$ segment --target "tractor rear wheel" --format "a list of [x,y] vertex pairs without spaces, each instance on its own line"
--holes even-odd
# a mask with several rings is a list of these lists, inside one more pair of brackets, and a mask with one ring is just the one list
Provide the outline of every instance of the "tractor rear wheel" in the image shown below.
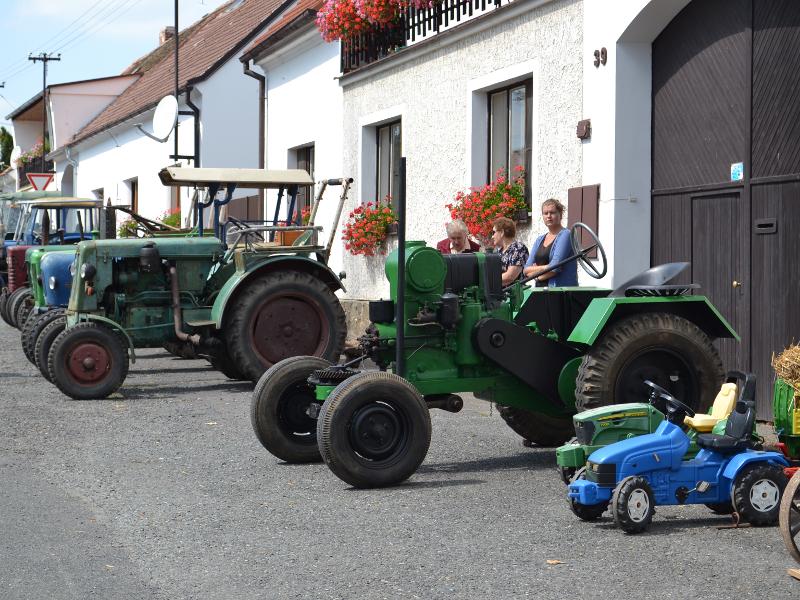
[[26,297],[30,295],[30,287],[24,286],[16,289],[9,295],[5,311],[3,317],[7,323],[14,327],[19,327],[16,321],[17,313],[21,303]]
[[246,286],[237,298],[225,320],[225,339],[229,353],[237,369],[254,382],[258,381],[265,371],[283,359],[294,356],[317,356],[333,362],[337,361],[343,349],[346,333],[345,315],[337,297],[325,283],[308,273],[290,270],[271,273],[257,278]]
[[576,434],[571,416],[555,417],[541,413],[515,407],[497,405],[499,414],[510,428],[525,439],[542,447],[552,447],[559,446]]
[[754,526],[773,525],[778,519],[782,494],[787,484],[787,479],[782,467],[765,463],[752,463],[747,465],[738,473],[734,482],[733,493],[733,502],[736,509],[742,519]]
[[645,478],[637,476],[629,476],[622,480],[615,489],[612,496],[612,512],[616,525],[627,533],[632,534],[644,531],[650,523],[655,512],[655,500],[651,487]]
[[43,327],[35,341],[34,348],[34,355],[35,363],[41,373],[48,381],[53,382],[48,368],[48,358],[52,344],[57,337],[63,332],[66,327],[66,316],[60,315]]
[[789,482],[784,492],[780,507],[779,518],[779,523],[782,536],[786,547],[791,556],[800,564],[800,471],[798,471]]
[[23,351],[26,357],[32,364],[36,365],[35,352],[35,346],[37,338],[45,327],[54,320],[64,315],[63,309],[54,309],[39,315],[35,315],[28,319],[21,333],[21,342]]
[[257,384],[251,402],[251,424],[258,439],[265,448],[276,457],[289,463],[320,462],[321,457],[317,441],[317,420],[308,415],[307,411],[312,404],[318,404],[313,387],[308,384],[307,379],[315,371],[330,367],[330,362],[318,357],[301,356],[287,358],[270,367]]
[[644,401],[647,395],[644,380],[653,381],[699,413],[706,412],[717,393],[723,377],[723,366],[718,352],[707,335],[697,325],[682,317],[667,313],[645,313],[624,318],[607,329],[585,355],[579,368],[576,384],[576,408],[578,412],[606,405]]
[[48,368],[53,382],[65,395],[77,400],[106,398],[120,387],[128,373],[128,357],[127,350],[121,337],[111,329],[98,323],[84,322],[63,331],[52,344],[48,358]]
[[399,484],[412,475],[423,461],[429,448],[431,436],[431,422],[428,407],[420,394],[409,382],[394,374],[378,371],[370,371],[357,374],[339,384],[331,393],[323,405],[317,420],[317,437],[320,451],[325,462],[334,474],[347,483],[358,488],[375,488]]

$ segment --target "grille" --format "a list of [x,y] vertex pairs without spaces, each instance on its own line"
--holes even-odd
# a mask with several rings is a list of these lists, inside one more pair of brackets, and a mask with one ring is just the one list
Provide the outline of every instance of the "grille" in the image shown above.
[[329,367],[325,369],[314,371],[309,378],[310,383],[318,385],[336,385],[354,375],[358,374],[359,371],[346,368]]
[[580,445],[591,445],[592,440],[595,430],[595,426],[594,422],[588,421],[583,422],[575,421],[574,424],[577,440]]

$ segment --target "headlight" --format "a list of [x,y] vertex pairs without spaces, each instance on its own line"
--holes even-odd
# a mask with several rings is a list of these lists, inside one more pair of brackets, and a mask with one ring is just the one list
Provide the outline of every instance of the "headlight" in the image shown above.
[[55,290],[57,282],[55,276],[50,276],[49,280],[48,281],[48,286],[50,290]]
[[70,264],[69,271],[70,275],[74,277],[76,270],[76,261],[74,261]]
[[89,263],[84,263],[81,268],[81,278],[85,280],[93,280],[96,273],[96,267]]

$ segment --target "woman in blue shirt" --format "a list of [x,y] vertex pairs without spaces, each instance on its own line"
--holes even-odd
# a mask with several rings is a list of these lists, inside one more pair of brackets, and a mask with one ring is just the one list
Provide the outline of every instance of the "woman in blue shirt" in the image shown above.
[[577,286],[577,262],[573,261],[562,266],[555,270],[539,275],[551,266],[571,256],[570,231],[562,226],[564,207],[560,201],[551,198],[542,202],[542,215],[543,221],[549,232],[538,237],[534,243],[524,269],[525,277],[535,275],[535,283],[537,287]]

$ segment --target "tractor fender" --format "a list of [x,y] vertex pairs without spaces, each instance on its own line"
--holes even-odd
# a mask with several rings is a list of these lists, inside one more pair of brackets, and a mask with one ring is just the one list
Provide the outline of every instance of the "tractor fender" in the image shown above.
[[705,296],[673,296],[671,297],[616,297],[596,298],[592,300],[569,336],[568,342],[591,345],[598,339],[604,330],[623,318],[633,315],[645,313],[660,312],[678,315],[694,323],[711,338],[731,338],[740,339],[738,335],[727,321]]
[[127,331],[116,322],[111,319],[102,316],[89,313],[78,313],[77,315],[73,313],[67,317],[67,326],[69,327],[81,322],[90,321],[96,321],[104,324],[113,330],[120,332],[127,344],[131,362],[134,363],[136,359],[135,354],[133,341]]
[[784,455],[777,452],[767,451],[754,451],[750,450],[733,456],[723,470],[723,476],[732,481],[733,481],[742,468],[749,464],[759,462],[766,462],[784,467],[790,466]]
[[281,270],[294,270],[308,273],[318,278],[334,292],[340,290],[346,291],[339,277],[326,265],[318,261],[303,256],[279,255],[268,258],[245,271],[237,269],[221,288],[214,301],[211,314],[211,320],[214,321],[217,329],[222,328],[222,322],[226,307],[235,298],[246,283],[266,274]]

